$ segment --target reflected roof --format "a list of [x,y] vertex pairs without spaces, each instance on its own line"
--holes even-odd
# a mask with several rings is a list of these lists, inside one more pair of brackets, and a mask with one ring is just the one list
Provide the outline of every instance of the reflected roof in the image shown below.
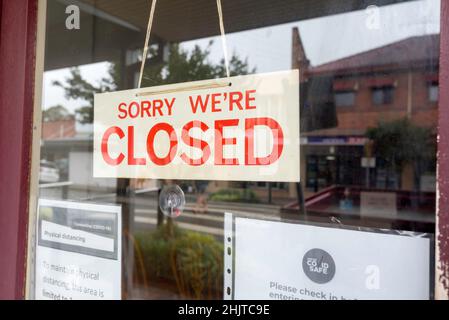
[[439,34],[429,35],[412,37],[384,46],[341,59],[317,66],[309,69],[310,73],[315,74],[319,73],[352,72],[356,69],[361,69],[373,67],[383,66],[391,68],[391,66],[416,66],[421,63],[424,64],[438,64],[439,54]]

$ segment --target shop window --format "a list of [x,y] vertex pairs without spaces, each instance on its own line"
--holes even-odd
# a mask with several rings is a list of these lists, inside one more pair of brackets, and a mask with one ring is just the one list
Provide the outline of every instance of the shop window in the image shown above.
[[[186,180],[175,170],[168,176],[151,176],[151,166],[138,168],[144,173],[141,178],[93,177],[94,153],[93,140],[95,93],[135,89],[140,75],[142,48],[146,33],[149,10],[147,1],[135,1],[132,7],[126,0],[103,1],[79,0],[83,5],[81,15],[81,32],[65,29],[65,1],[48,1],[46,33],[42,137],[40,143],[40,177],[38,198],[52,200],[37,216],[61,224],[60,217],[69,217],[81,226],[88,223],[72,206],[76,202],[91,208],[91,214],[105,229],[112,224],[116,205],[121,209],[121,255],[112,250],[107,257],[123,257],[113,285],[121,284],[117,296],[128,299],[209,299],[232,298],[232,279],[242,289],[252,293],[244,297],[251,299],[267,289],[264,299],[272,298],[271,294],[284,294],[284,289],[277,289],[272,271],[282,275],[284,263],[272,268],[273,257],[246,265],[259,278],[260,289],[242,283],[247,277],[235,277],[232,263],[226,266],[223,256],[231,256],[236,247],[226,233],[225,216],[230,213],[243,218],[275,220],[282,223],[319,225],[331,229],[375,230],[376,237],[385,232],[424,232],[431,238],[435,229],[435,142],[436,112],[425,114],[420,121],[397,119],[406,114],[407,98],[393,84],[398,74],[407,75],[411,66],[438,70],[439,29],[435,27],[432,34],[411,33],[401,26],[430,20],[430,27],[439,26],[439,1],[372,1],[380,10],[382,21],[378,26],[359,1],[320,1],[320,5],[292,0],[258,6],[255,1],[228,1],[223,9],[226,30],[231,76],[298,70],[299,91],[289,97],[300,97],[300,135],[285,142],[297,147],[301,156],[295,165],[282,168],[288,174],[299,168],[301,180],[270,178],[271,170],[261,170],[257,182],[242,169],[239,182],[225,180],[234,166],[225,166],[220,180],[214,180],[207,174],[201,178],[211,180]],[[201,2],[187,1],[180,7],[168,1],[156,9],[147,62],[142,79],[142,88],[227,77],[214,0],[202,9]],[[319,291],[332,292],[335,283],[352,298],[408,298],[409,288],[395,282],[377,290],[366,290],[364,278],[359,287],[353,288],[354,281],[366,276],[366,270],[343,266],[342,261],[357,261],[346,257],[356,257],[367,248],[380,252],[389,246],[376,247],[376,240],[359,251],[342,250],[347,256],[334,256],[339,276],[326,283],[314,284]],[[166,198],[159,197],[166,186],[178,185],[185,195],[183,210],[175,217],[162,215],[162,205],[176,202],[177,189]],[[312,284],[296,266],[302,256],[292,254],[295,276],[283,276],[284,284],[302,288]],[[34,277],[42,280],[51,272],[45,271],[44,258],[59,261],[61,251],[46,248],[42,252],[57,252],[33,259],[41,264]],[[136,126],[134,136],[137,142],[155,122],[170,121],[171,117],[150,117],[147,127]],[[427,270],[406,279],[421,280],[423,289],[435,275]],[[307,246],[282,234],[271,243]],[[381,261],[389,264],[394,259],[398,273],[403,272],[403,262],[397,253]],[[277,82],[265,88],[261,95],[282,91],[283,83]],[[428,100],[438,100],[438,85],[433,83],[428,88]],[[287,104],[279,108],[279,115],[287,119],[292,117],[291,105]],[[373,108],[366,112],[371,105],[381,106],[397,103],[397,113],[392,116],[389,108]],[[358,242],[323,237],[323,243],[337,244]],[[372,154],[364,154],[367,133],[374,146]],[[270,241],[274,225],[269,224],[260,234]],[[185,111],[187,104],[176,110],[186,121],[195,119]],[[97,217],[94,210],[110,204],[112,210]],[[233,131],[229,129],[226,148],[233,148]],[[257,241],[247,250],[265,248],[265,242]],[[285,253],[290,247],[283,245],[273,251]],[[366,84],[366,78],[377,78],[382,73],[382,79]],[[237,144],[245,145],[245,138],[236,135]],[[51,286],[41,281],[36,290]],[[240,235],[252,236],[253,229]],[[354,37],[352,30],[358,30],[360,37]],[[429,290],[418,297],[430,297]],[[226,278],[231,279],[229,287],[224,284]],[[106,288],[114,282],[104,280]],[[343,80],[334,87],[334,79]],[[367,261],[374,257],[366,253]],[[294,298],[308,298],[298,294]],[[166,152],[162,143],[160,152]],[[246,112],[237,108],[233,112]]]

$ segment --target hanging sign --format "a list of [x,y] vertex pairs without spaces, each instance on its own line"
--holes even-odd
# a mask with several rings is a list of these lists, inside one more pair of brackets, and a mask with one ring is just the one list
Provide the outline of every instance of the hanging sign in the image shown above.
[[171,179],[274,181],[299,182],[299,78],[298,69],[284,72],[241,76],[99,94],[95,95],[94,114],[94,177],[113,177]]
[[362,217],[386,217],[394,219],[397,214],[397,196],[396,192],[377,192],[365,191],[360,193],[360,213]]
[[121,206],[101,205],[64,201],[40,199],[39,204],[39,211],[37,227],[36,263],[35,282],[35,299],[66,300],[102,300],[121,299]]
[[[233,280],[227,272],[228,282],[225,275],[225,287],[234,288],[228,291],[234,299],[261,299],[291,300],[300,299],[328,300],[371,299],[429,299],[431,278],[430,271],[430,240],[429,235],[395,234],[320,227],[307,225],[249,219],[235,217],[235,237],[228,237],[225,241],[225,247],[230,238],[234,243],[232,248],[234,265],[230,260],[230,255],[225,255],[225,266],[232,272]],[[225,225],[232,229],[232,224],[225,221]]]

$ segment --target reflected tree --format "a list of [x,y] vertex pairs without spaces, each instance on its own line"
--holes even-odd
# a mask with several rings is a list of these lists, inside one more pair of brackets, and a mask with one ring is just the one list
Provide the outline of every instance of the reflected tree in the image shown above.
[[388,185],[388,178],[390,172],[401,174],[403,167],[407,164],[413,165],[415,190],[419,190],[419,181],[424,165],[435,157],[436,147],[435,136],[430,128],[415,125],[407,118],[379,123],[377,127],[369,128],[366,133],[366,136],[373,141],[376,156],[385,160],[387,164],[387,173],[386,188]]
[[74,115],[69,112],[66,108],[61,105],[56,105],[43,110],[42,114],[42,118],[43,122],[51,122],[58,121],[69,120],[73,119]]
[[81,100],[85,102],[86,104],[75,111],[78,121],[83,124],[92,123],[93,121],[93,114],[94,94],[116,90],[118,82],[119,76],[118,68],[116,63],[111,63],[108,70],[108,76],[103,78],[96,84],[92,84],[83,78],[78,67],[71,68],[70,75],[64,82],[54,81],[53,85],[63,88],[66,99]]

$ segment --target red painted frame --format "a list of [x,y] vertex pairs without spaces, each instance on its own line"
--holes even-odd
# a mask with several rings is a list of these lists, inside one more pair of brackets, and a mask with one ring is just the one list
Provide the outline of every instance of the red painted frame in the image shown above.
[[24,298],[25,283],[29,190],[30,166],[32,139],[35,61],[37,22],[37,0],[0,1],[1,8],[0,29],[0,148],[0,202],[1,206],[0,213],[0,299],[20,299]]

